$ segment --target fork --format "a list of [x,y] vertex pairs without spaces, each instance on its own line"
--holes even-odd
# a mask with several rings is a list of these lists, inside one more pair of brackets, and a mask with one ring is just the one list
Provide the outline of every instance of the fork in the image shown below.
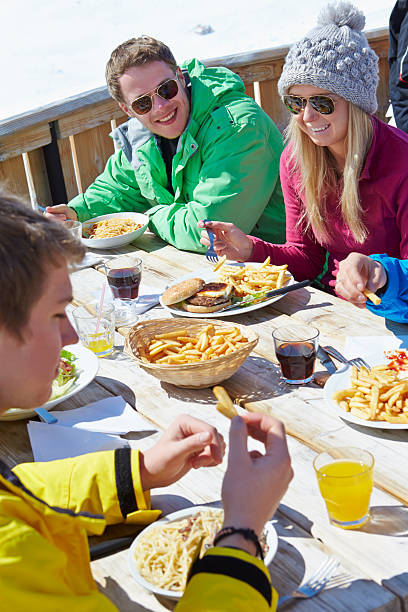
[[358,357],[351,359],[347,359],[337,350],[333,347],[329,346],[324,346],[323,349],[330,355],[340,362],[344,364],[348,364],[353,365],[359,370],[364,367],[370,370],[371,368],[367,362],[363,358]]
[[207,228],[206,224],[211,220],[207,219],[204,222],[205,228],[207,232],[210,242],[210,246],[205,254],[206,259],[211,263],[213,264],[218,262],[218,256],[215,251],[214,249],[213,242],[213,233],[211,229]]
[[293,598],[309,598],[318,594],[330,579],[339,565],[339,561],[332,557],[328,557],[310,578],[302,585],[290,594],[279,598],[278,603],[278,607],[283,603]]

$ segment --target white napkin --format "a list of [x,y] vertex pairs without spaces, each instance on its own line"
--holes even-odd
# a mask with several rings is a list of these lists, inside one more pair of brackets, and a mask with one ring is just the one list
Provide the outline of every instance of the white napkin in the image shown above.
[[384,356],[384,351],[393,350],[400,348],[408,348],[408,336],[401,335],[400,337],[387,335],[388,336],[361,336],[347,337],[346,339],[344,353],[347,358],[362,357],[362,358],[371,357],[381,360]]
[[73,457],[88,453],[106,450],[112,450],[129,446],[128,441],[119,437],[106,434],[80,430],[62,426],[55,424],[50,425],[45,423],[30,421],[27,426],[35,462],[36,461],[48,461]]
[[75,264],[74,269],[76,271],[89,267],[91,267],[102,261],[102,256],[89,252],[87,252],[84,257],[82,261],[78,264]]
[[95,432],[120,435],[132,432],[152,431],[157,429],[128,405],[121,396],[116,396],[103,399],[77,409],[62,411],[53,411],[53,415],[58,419],[58,426],[69,427]]
[[148,310],[159,303],[159,298],[162,292],[161,290],[159,293],[157,287],[151,287],[147,285],[142,282],[139,289],[139,297],[137,302],[134,308],[135,314],[141,314]]

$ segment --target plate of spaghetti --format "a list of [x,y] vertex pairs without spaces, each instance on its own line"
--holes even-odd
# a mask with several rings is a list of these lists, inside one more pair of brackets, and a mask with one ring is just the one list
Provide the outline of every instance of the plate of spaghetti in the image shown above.
[[110,249],[128,244],[136,239],[146,231],[148,224],[148,216],[140,213],[128,212],[123,212],[104,215],[93,218],[82,223],[82,240],[87,247],[93,248]]
[[[193,506],[168,515],[145,528],[136,538],[130,547],[128,556],[130,572],[135,580],[142,586],[155,594],[174,599],[178,599],[183,595],[191,566],[197,559],[202,557],[208,548],[212,546],[213,540],[217,532],[221,528],[223,521],[223,511],[220,507],[208,506]],[[277,550],[278,544],[278,537],[272,523],[268,522],[265,526],[261,539],[261,544],[264,549],[266,566],[271,562]]]

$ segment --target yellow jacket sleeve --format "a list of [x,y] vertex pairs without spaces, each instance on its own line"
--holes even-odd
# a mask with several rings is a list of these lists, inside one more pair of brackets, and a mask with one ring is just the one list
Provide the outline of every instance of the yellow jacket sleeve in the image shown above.
[[202,559],[195,563],[185,593],[176,608],[176,612],[210,612],[264,612],[276,610],[278,595],[271,585],[269,574],[263,562],[243,551],[237,549],[218,547],[214,547],[207,552]]
[[27,488],[49,505],[72,510],[77,513],[86,512],[96,515],[103,515],[108,525],[121,522],[141,524],[146,524],[156,520],[161,511],[150,509],[150,493],[142,489],[139,466],[139,451],[126,448],[121,448],[114,451],[104,451],[56,461],[21,464],[15,467],[13,471]]

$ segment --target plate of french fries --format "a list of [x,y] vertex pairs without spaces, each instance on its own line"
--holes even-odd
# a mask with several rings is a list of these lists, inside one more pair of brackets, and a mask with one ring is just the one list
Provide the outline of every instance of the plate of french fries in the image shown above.
[[397,371],[385,363],[387,359],[376,356],[371,358],[365,356],[365,360],[371,366],[369,370],[363,367],[358,371],[356,367],[346,366],[331,376],[324,387],[324,397],[329,404],[334,407],[338,415],[343,419],[356,424],[373,428],[388,429],[408,429],[408,371]]
[[201,277],[206,283],[215,282],[224,282],[233,286],[232,308],[204,313],[188,312],[175,304],[168,306],[162,303],[163,307],[173,314],[185,317],[200,318],[215,318],[233,316],[249,312],[269,305],[282,298],[285,294],[264,298],[267,292],[294,284],[294,278],[285,265],[276,266],[270,263],[269,256],[263,263],[253,262],[241,263],[226,261],[224,256],[211,270],[206,269],[183,276],[169,285],[170,287],[190,278]]

